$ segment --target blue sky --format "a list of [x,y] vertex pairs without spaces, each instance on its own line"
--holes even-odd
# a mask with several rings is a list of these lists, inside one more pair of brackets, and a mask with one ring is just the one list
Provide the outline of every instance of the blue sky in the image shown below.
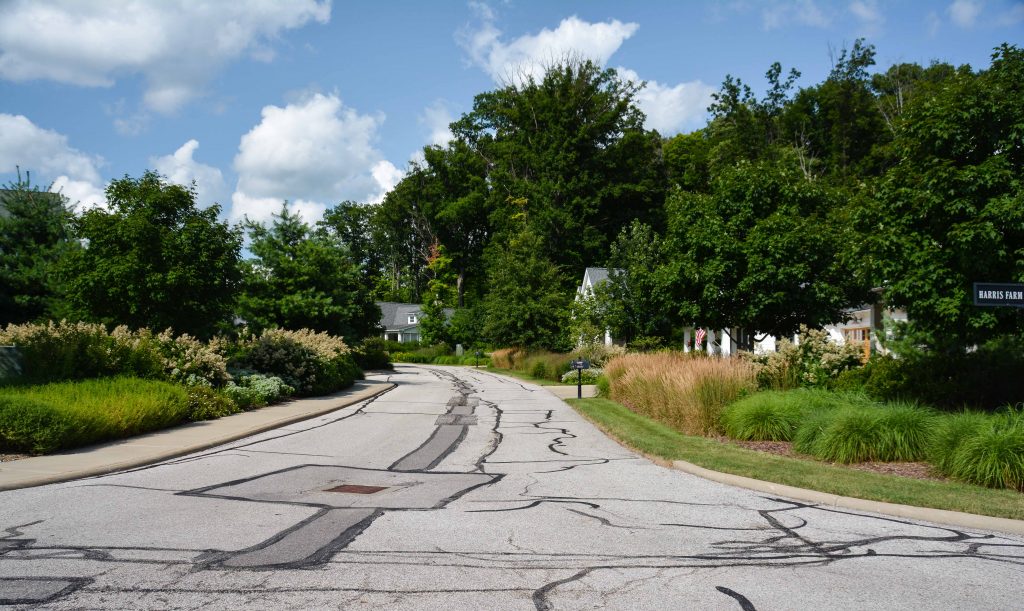
[[220,202],[225,219],[266,218],[287,198],[311,221],[339,200],[378,201],[424,145],[447,141],[447,123],[471,109],[473,97],[568,53],[592,58],[629,78],[648,81],[639,101],[651,127],[666,135],[703,126],[709,95],[729,73],[761,89],[765,70],[774,60],[802,71],[801,87],[819,83],[831,68],[830,55],[862,36],[876,47],[879,69],[896,62],[944,61],[984,68],[994,47],[1004,42],[1024,45],[1024,0],[885,1],[881,0],[649,1],[371,1],[149,0],[62,1],[0,0],[0,183],[13,179],[15,164],[84,205],[102,205],[102,189],[113,178],[155,169],[177,183],[197,182],[201,205]]

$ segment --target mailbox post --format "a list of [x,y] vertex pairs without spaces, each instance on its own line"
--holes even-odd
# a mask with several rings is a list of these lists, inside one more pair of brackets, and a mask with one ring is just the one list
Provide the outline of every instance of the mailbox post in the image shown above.
[[475,357],[475,368],[479,368],[479,360],[482,355],[482,353],[480,350],[476,350],[474,355]]
[[571,365],[573,369],[577,370],[578,374],[578,399],[582,399],[582,370],[590,368],[590,362],[584,359],[572,360]]

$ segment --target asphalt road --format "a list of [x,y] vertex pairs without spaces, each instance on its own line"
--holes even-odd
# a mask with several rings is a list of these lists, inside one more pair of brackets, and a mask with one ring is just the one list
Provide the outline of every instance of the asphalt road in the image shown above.
[[399,386],[374,400],[193,455],[123,473],[0,494],[0,603],[57,608],[196,608],[211,609],[352,608],[423,609],[866,609],[923,608],[1021,609],[1024,590],[1024,539],[999,534],[957,529],[801,503],[722,485],[658,466],[618,446],[544,389],[470,369],[400,366],[391,378]]

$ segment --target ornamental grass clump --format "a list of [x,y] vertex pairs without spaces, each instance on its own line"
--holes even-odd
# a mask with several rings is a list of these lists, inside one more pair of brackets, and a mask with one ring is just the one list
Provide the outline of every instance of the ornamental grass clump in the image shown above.
[[794,434],[794,450],[820,459],[844,464],[872,461],[913,461],[925,458],[932,442],[938,418],[934,411],[911,404],[875,404],[856,398],[842,401],[833,409],[816,410],[807,415]]
[[722,416],[722,427],[726,435],[733,439],[751,441],[791,441],[807,410],[807,406],[791,393],[772,391],[767,391],[743,398],[724,409]]
[[1009,409],[996,415],[964,414],[948,417],[936,437],[931,454],[933,463],[940,472],[951,477],[979,485],[995,488],[1006,488],[1024,491],[1024,410]]
[[754,369],[750,363],[736,359],[720,358],[671,352],[650,354],[629,354],[612,359],[605,365],[604,374],[608,380],[610,398],[627,406],[636,413],[661,421],[689,435],[711,435],[720,431],[720,417],[725,406],[752,391],[756,388]]

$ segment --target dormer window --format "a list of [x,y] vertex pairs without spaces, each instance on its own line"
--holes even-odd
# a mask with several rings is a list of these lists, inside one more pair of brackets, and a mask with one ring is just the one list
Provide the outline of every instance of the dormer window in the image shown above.
[[416,324],[417,322],[417,316],[414,314],[410,314],[408,317],[408,323],[411,324]]

